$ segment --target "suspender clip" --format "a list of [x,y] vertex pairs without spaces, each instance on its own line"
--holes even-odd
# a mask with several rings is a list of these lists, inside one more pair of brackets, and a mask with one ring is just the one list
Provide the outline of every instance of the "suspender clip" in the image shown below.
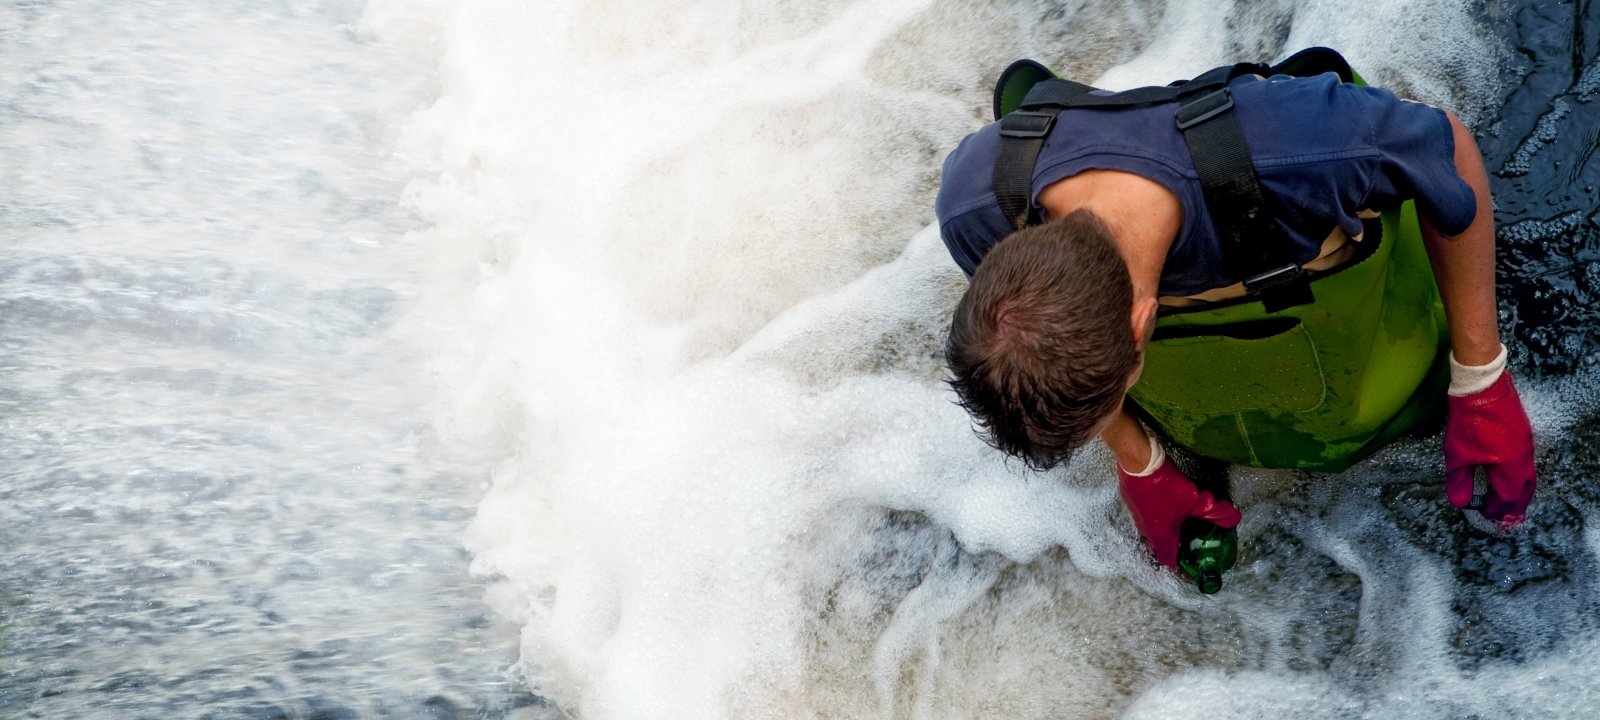
[[1231,110],[1234,105],[1230,89],[1225,86],[1184,103],[1178,110],[1175,117],[1178,130],[1185,130]]
[[1245,280],[1244,287],[1248,293],[1255,293],[1281,286],[1299,279],[1303,273],[1302,268],[1298,265],[1291,263],[1259,274]]
[[1000,124],[1000,135],[1004,137],[1030,139],[1043,138],[1047,137],[1058,113],[1029,111],[1016,111],[1004,117]]

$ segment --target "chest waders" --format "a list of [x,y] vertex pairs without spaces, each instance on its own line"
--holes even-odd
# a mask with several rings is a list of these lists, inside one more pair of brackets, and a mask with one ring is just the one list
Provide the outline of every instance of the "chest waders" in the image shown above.
[[1244,64],[1214,69],[1189,81],[1110,94],[1089,94],[1094,88],[1058,78],[1037,62],[1020,60],[1002,73],[995,92],[995,115],[1001,122],[1001,145],[994,176],[997,200],[1015,230],[1041,221],[1030,197],[1033,165],[1060,112],[1070,107],[1109,107],[1171,103],[1196,165],[1208,210],[1223,241],[1224,262],[1245,280],[1245,297],[1197,307],[1161,308],[1140,381],[1129,392],[1144,420],[1174,443],[1202,455],[1246,466],[1340,472],[1405,433],[1430,427],[1442,417],[1448,375],[1446,322],[1412,202],[1367,222],[1356,259],[1322,272],[1306,272],[1285,257],[1290,244],[1274,222],[1235,118],[1226,82],[1242,74],[1310,76],[1333,70],[1348,82],[1362,82],[1334,50],[1312,47],[1274,66]]

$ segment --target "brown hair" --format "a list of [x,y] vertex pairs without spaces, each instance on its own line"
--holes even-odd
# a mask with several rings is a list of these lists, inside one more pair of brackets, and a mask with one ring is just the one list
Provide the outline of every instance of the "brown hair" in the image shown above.
[[987,443],[1040,471],[1067,461],[1075,449],[1088,442],[1093,428],[1123,401],[1127,380],[1139,360],[1131,325],[1132,287],[1127,267],[1102,219],[1084,209],[1060,219],[1019,231],[1002,240],[984,256],[954,314],[946,355],[954,377],[949,381],[964,408],[973,416]]

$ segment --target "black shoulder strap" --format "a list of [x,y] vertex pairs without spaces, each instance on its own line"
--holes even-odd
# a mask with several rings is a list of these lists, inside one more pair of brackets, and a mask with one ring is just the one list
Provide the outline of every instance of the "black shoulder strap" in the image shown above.
[[[1032,204],[1031,178],[1038,156],[1060,112],[1070,107],[1124,107],[1177,101],[1209,91],[1226,88],[1227,81],[1239,75],[1267,70],[1263,65],[1240,64],[1216,68],[1191,80],[1179,81],[1167,86],[1138,88],[1116,93],[1101,93],[1091,86],[1055,77],[1035,81],[1015,110],[1000,118],[1000,149],[994,169],[994,184],[997,201],[1015,232],[1039,220]],[[1001,87],[1020,66],[1043,67],[1026,59],[1015,64],[1001,75]],[[1003,110],[1002,92],[1015,92],[1014,88],[996,87],[996,111]],[[1210,119],[1209,115],[1196,122]]]
[[[1299,267],[1287,257],[1288,248],[1262,189],[1236,116],[1227,82],[1243,74],[1278,74],[1313,75],[1333,70],[1348,82],[1354,75],[1340,54],[1327,48],[1309,48],[1276,65],[1240,64],[1215,68],[1187,81],[1178,81],[1163,87],[1145,87],[1117,93],[1098,93],[1092,86],[1052,77],[1035,80],[1016,109],[1000,118],[1000,147],[995,164],[993,180],[997,202],[1015,232],[1040,220],[1032,202],[1032,175],[1039,154],[1060,113],[1070,107],[1117,107],[1176,102],[1175,123],[1184,136],[1199,176],[1208,211],[1223,242],[1225,262],[1233,275],[1243,275],[1248,292],[1261,295],[1269,312],[1310,301],[1310,289]],[[1015,98],[1017,90],[1008,80],[1018,69],[1034,80],[1044,67],[1032,61],[1020,61],[1003,73],[996,89],[995,106],[998,114]]]
[[1062,108],[1038,111],[1019,110],[1004,117],[999,124],[1000,143],[993,174],[993,183],[996,200],[1014,232],[1039,222],[1040,218],[1032,202],[1032,177],[1038,156]]

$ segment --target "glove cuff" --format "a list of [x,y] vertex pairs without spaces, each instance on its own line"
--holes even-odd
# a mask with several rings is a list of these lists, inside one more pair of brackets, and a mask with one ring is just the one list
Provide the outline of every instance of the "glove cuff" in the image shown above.
[[1131,477],[1148,477],[1157,471],[1166,459],[1164,450],[1153,434],[1141,424],[1141,428],[1145,433],[1150,443],[1151,450],[1150,459],[1144,469],[1137,472],[1131,472],[1124,468],[1118,467],[1123,473]]
[[1447,391],[1450,396],[1462,397],[1475,394],[1487,389],[1494,383],[1506,368],[1508,355],[1507,350],[1503,344],[1496,358],[1487,364],[1479,366],[1468,366],[1458,363],[1452,351],[1448,359],[1450,369],[1451,381]]

